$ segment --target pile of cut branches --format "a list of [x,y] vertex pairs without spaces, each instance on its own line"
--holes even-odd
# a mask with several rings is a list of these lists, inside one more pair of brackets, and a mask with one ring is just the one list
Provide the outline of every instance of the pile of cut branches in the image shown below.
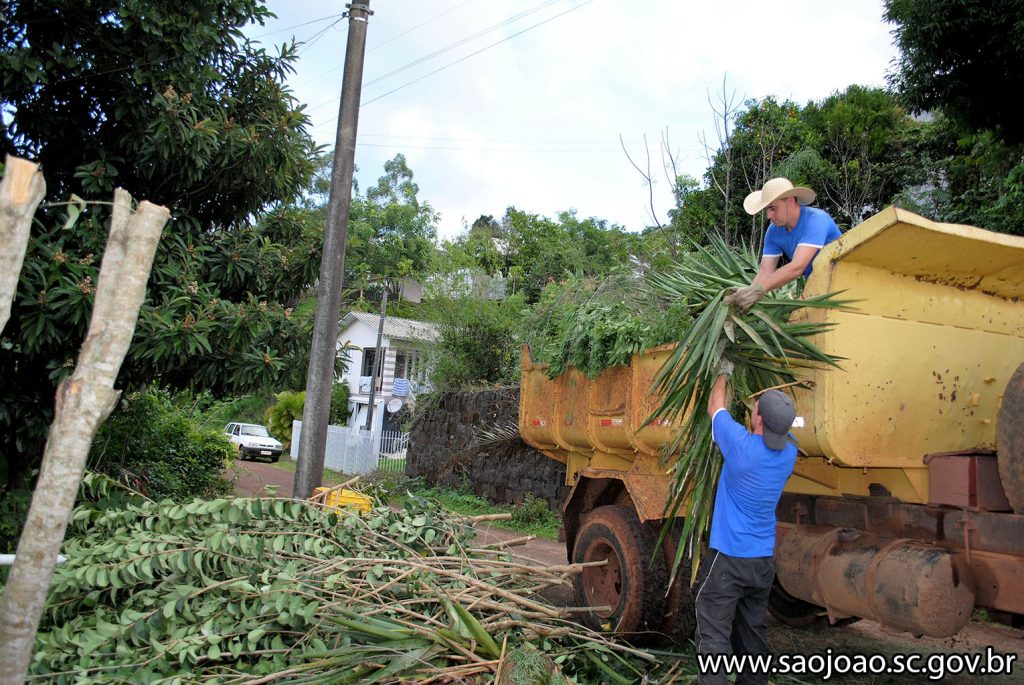
[[84,682],[357,683],[489,681],[542,664],[543,680],[514,682],[634,682],[659,666],[652,655],[610,642],[571,620],[571,615],[536,596],[545,587],[569,584],[578,566],[530,567],[496,550],[472,547],[472,523],[445,514],[429,501],[412,499],[403,512],[380,507],[368,514],[324,509],[313,502],[249,498],[198,500],[185,504],[126,496],[114,482],[89,473],[83,485],[86,498],[74,512],[64,551],[69,560],[57,569],[31,669],[32,679],[61,683]]

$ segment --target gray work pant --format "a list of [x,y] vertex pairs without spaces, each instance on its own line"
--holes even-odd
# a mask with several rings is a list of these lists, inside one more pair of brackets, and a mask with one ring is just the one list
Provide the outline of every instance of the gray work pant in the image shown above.
[[[701,564],[696,590],[695,604],[697,621],[696,632],[696,648],[699,655],[728,654],[731,645],[734,656],[770,654],[765,620],[769,593],[775,574],[774,557],[735,558],[712,548]],[[748,667],[739,672],[735,681],[737,685],[765,684],[768,680],[767,672],[757,673]],[[716,672],[701,674],[698,682],[702,685],[717,685],[726,683],[726,670],[720,667]]]

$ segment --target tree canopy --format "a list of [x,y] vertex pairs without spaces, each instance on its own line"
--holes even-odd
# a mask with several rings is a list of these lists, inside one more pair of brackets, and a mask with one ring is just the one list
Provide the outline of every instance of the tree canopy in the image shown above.
[[1021,91],[1024,86],[1024,5],[1018,0],[992,0],[988,2],[955,1],[935,3],[928,0],[886,0],[884,18],[895,26],[893,32],[901,53],[890,79],[891,84],[914,112],[942,111],[965,130],[989,129],[995,132],[1007,142],[1014,144],[1024,142],[1024,129],[1014,97],[1007,95]]
[[[307,131],[308,118],[282,83],[295,57],[294,45],[283,45],[275,56],[244,38],[240,28],[269,16],[264,4],[255,0],[198,0],[186,8],[170,0],[101,0],[85,3],[13,0],[5,5],[6,19],[0,26],[6,49],[0,55],[0,101],[4,125],[0,135],[4,151],[40,161],[48,183],[50,206],[38,213],[10,321],[0,340],[0,371],[7,388],[0,400],[0,451],[14,475],[22,473],[40,454],[57,384],[70,370],[90,315],[99,262],[105,244],[110,190],[118,184],[138,198],[168,206],[173,214],[159,245],[137,331],[120,377],[135,387],[154,381],[174,387],[207,387],[224,394],[304,377],[309,324],[291,310],[311,281],[306,260],[319,259],[317,231],[301,220],[308,209],[287,207],[311,182],[318,152]],[[74,193],[91,201],[74,226],[65,226],[69,211],[58,203]],[[264,211],[279,209],[261,221]]]

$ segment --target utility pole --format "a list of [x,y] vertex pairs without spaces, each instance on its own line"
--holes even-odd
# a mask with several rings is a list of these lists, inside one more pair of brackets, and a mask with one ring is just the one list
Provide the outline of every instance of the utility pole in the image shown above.
[[350,210],[356,140],[368,19],[371,14],[368,0],[354,0],[348,7],[349,27],[326,226],[317,293],[318,298],[310,359],[307,375],[305,401],[297,467],[292,497],[307,499],[322,480],[331,390],[335,380],[334,375],[347,229]]
[[381,303],[381,310],[379,320],[375,355],[372,370],[372,379],[368,403],[368,407],[367,418],[365,426],[366,431],[371,432],[375,410],[376,389],[378,373],[383,365],[383,360],[381,350],[384,323],[386,315],[386,309],[388,294],[388,289],[386,281],[381,281],[384,285]]

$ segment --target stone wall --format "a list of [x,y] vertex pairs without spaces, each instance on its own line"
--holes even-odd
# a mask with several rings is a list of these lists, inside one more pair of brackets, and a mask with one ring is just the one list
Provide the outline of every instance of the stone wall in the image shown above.
[[450,393],[428,400],[433,406],[422,414],[412,427],[406,465],[406,474],[412,477],[422,477],[429,483],[457,487],[466,481],[476,494],[500,503],[521,503],[528,493],[547,501],[554,511],[559,511],[568,490],[565,482],[565,466],[528,446],[519,439],[488,441],[481,432],[493,433],[515,429],[518,423],[519,387],[474,392]]

